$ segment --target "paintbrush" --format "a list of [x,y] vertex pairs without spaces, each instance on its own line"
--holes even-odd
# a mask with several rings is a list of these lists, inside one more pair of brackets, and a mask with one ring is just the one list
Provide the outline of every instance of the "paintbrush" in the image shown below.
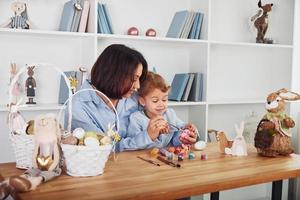
[[166,164],[170,165],[171,166],[180,168],[182,166],[178,163],[175,163],[171,161],[165,159],[164,157],[158,156],[157,159],[165,163]]
[[155,162],[155,161],[148,159],[146,159],[140,156],[138,156],[136,157],[142,160],[157,166],[160,166],[160,164]]

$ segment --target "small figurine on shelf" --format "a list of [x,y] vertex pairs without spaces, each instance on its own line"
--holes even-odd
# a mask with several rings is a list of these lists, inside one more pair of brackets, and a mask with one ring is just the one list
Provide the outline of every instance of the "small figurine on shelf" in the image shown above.
[[262,0],[259,0],[258,5],[259,8],[258,13],[251,17],[251,22],[254,22],[254,25],[257,30],[256,44],[257,43],[264,43],[273,44],[273,40],[271,39],[265,38],[265,35],[267,31],[268,27],[268,11],[269,13],[272,9],[273,3],[269,4],[266,4],[262,6],[261,1]]
[[30,29],[32,28],[32,24],[28,18],[27,10],[27,6],[26,3],[25,3],[17,1],[13,3],[12,2],[11,8],[14,13],[14,16],[10,18],[7,22],[2,25],[2,27],[6,27],[18,29]]
[[25,103],[28,104],[35,104],[37,103],[33,101],[33,97],[35,97],[36,82],[34,78],[33,77],[34,71],[32,70],[36,67],[34,66],[30,66],[26,68],[28,69],[28,72],[27,73],[29,77],[27,79],[25,84],[28,100],[29,101]]
[[293,101],[300,100],[300,95],[296,93],[288,91],[288,90],[284,88],[279,90],[268,95],[266,103],[266,108],[267,112],[264,116],[262,120],[258,124],[255,136],[255,146],[259,155],[270,157],[275,157],[279,155],[283,155],[286,156],[294,152],[292,145],[291,136],[288,130],[294,127],[295,123],[292,118],[285,114],[285,107],[286,101]]
[[146,32],[146,36],[153,37],[157,36],[156,35],[156,33],[155,29],[151,28],[149,28]]
[[77,88],[78,80],[76,76],[76,73],[74,77],[73,76],[69,76],[68,78],[70,82],[70,87],[73,95],[75,93]]
[[88,72],[87,68],[83,67],[79,67],[79,70],[81,74],[81,77],[79,83],[81,86],[87,78],[87,74]]
[[[20,82],[17,80],[13,86],[12,93],[12,94],[14,98],[12,103],[16,104],[18,101],[18,97],[22,94],[23,90],[23,89]],[[17,68],[16,63],[11,63],[10,74],[10,85],[17,72]]]
[[139,30],[135,27],[130,27],[127,32],[128,35],[132,35],[135,36],[139,35]]

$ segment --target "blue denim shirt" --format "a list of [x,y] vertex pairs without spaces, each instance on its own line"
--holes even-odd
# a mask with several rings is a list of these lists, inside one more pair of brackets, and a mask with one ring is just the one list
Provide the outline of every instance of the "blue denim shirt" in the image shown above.
[[[131,137],[133,138],[140,134],[142,134],[147,133],[147,130],[150,119],[147,117],[143,111],[137,111],[131,115],[129,119],[128,132],[127,137]],[[139,144],[139,148],[141,149],[150,148],[163,148],[171,144],[174,146],[178,146],[182,144],[181,143],[179,139],[180,131],[171,128],[171,129],[170,133],[164,134],[160,134],[158,138],[154,141],[152,141],[148,143]],[[185,123],[177,117],[173,109],[168,108],[166,112],[164,113],[163,117],[170,123],[174,125],[179,128],[183,128],[185,125]],[[145,137],[149,137],[148,134],[144,136]]]
[[[79,127],[83,128],[85,131],[106,132],[108,128],[108,124],[114,124],[116,121],[116,116],[113,110],[107,106],[107,105],[95,92],[91,91],[85,91],[74,96],[72,102],[72,118],[71,129],[73,130]],[[121,137],[121,141],[116,144],[115,151],[133,150],[140,149],[141,144],[147,144],[153,142],[148,135],[147,131],[145,131],[140,134],[138,134],[134,137],[127,137],[127,129],[129,121],[129,116],[138,110],[138,106],[137,95],[133,95],[132,97],[120,99],[116,107],[118,113],[119,119],[119,134]],[[88,81],[85,81],[80,89],[93,88]],[[67,112],[65,114],[65,120],[68,116]]]

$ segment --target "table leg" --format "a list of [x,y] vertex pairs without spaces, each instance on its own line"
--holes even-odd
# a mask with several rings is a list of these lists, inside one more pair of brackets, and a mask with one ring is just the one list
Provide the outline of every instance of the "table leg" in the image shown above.
[[219,192],[213,192],[212,194],[211,192],[210,199],[211,200],[219,200]]
[[281,180],[277,181],[273,181],[272,184],[272,200],[281,200],[282,198],[282,185],[283,181]]

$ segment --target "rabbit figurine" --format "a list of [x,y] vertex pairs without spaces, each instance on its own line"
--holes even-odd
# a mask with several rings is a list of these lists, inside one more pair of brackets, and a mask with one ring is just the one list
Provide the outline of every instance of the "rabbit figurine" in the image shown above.
[[252,17],[251,18],[251,22],[253,22],[255,27],[257,30],[256,44],[257,43],[267,43],[272,44],[274,40],[265,38],[265,35],[267,31],[268,27],[268,13],[271,12],[273,5],[273,3],[269,4],[262,5],[261,0],[259,0],[258,5],[259,9],[257,13]]
[[283,155],[286,156],[294,152],[292,146],[291,136],[288,129],[295,127],[295,123],[292,118],[285,114],[285,107],[286,101],[293,101],[300,100],[300,95],[296,93],[288,91],[288,90],[284,88],[279,90],[268,95],[266,105],[265,105],[267,112],[264,116],[262,120],[258,124],[255,136],[255,146],[259,155],[269,157],[275,157],[279,155]]
[[235,128],[237,135],[233,141],[231,148],[226,147],[225,149],[225,153],[228,154],[230,154],[236,156],[247,156],[247,146],[245,140],[243,136],[244,127],[244,123],[243,120],[240,124],[240,127],[238,127],[235,123]]

